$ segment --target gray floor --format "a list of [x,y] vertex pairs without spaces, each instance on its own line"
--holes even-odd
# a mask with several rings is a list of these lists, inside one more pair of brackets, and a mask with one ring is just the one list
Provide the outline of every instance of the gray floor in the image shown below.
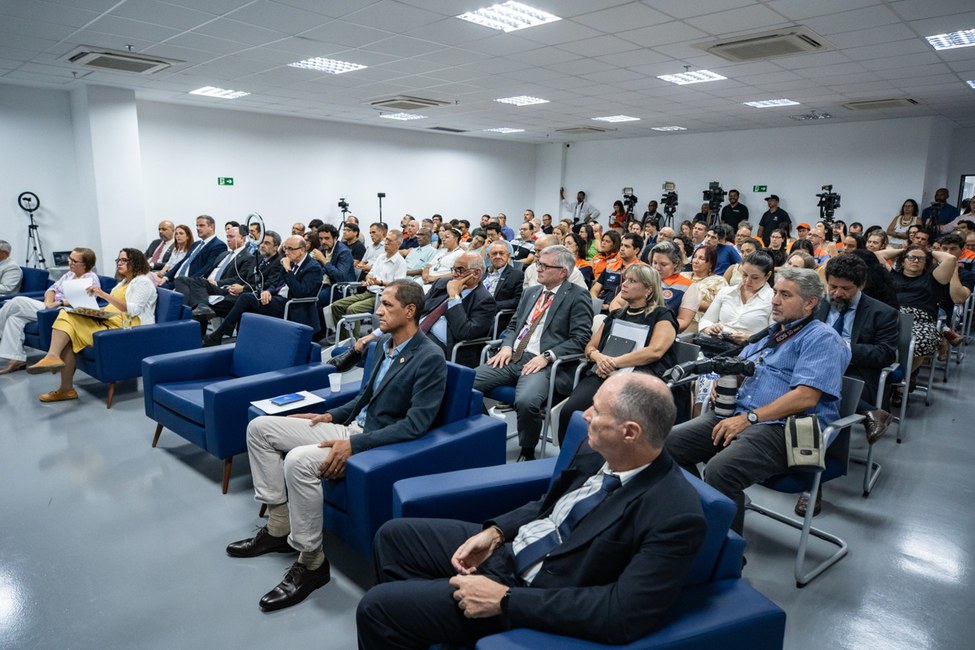
[[[112,410],[104,409],[105,387],[79,373],[79,402],[43,405],[36,396],[56,386],[52,376],[31,377],[22,372],[0,378],[0,488],[4,505],[0,538],[0,648],[106,648],[355,647],[354,608],[369,580],[368,563],[334,538],[327,541],[334,581],[298,607],[263,615],[256,604],[261,595],[279,581],[290,560],[280,556],[235,561],[224,554],[225,543],[249,535],[260,523],[252,496],[246,456],[237,457],[229,495],[219,494],[220,462],[165,432],[157,449],[149,448],[154,427],[145,417],[137,382],[121,384]],[[795,589],[792,576],[794,534],[752,513],[746,521],[748,581],[788,611],[787,648],[964,648],[975,634],[973,563],[973,428],[966,402],[972,396],[972,360],[967,360],[951,385],[936,385],[932,407],[911,404],[907,442],[898,446],[891,435],[878,443],[877,455],[886,468],[872,497],[861,498],[861,467],[827,486],[824,510],[816,524],[847,539],[851,555],[803,590]],[[753,489],[753,499],[791,511],[794,499]],[[518,454],[512,441],[508,456]]]

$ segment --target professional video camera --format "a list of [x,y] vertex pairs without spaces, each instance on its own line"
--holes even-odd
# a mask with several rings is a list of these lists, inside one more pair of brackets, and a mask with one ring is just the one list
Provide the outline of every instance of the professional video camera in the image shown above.
[[635,195],[632,187],[624,187],[622,190],[624,209],[629,221],[635,216],[633,212],[634,207],[639,201],[638,197]]
[[832,192],[833,185],[825,185],[820,188],[824,191],[815,195],[819,198],[818,206],[820,209],[820,217],[827,225],[831,226],[836,209],[840,207],[840,202],[841,198],[839,194]]
[[338,206],[343,213],[343,214],[349,212],[349,204],[344,197],[339,199]]
[[663,183],[662,188],[664,192],[661,198],[660,205],[662,206],[665,217],[664,223],[661,225],[673,227],[673,217],[676,211],[678,204],[678,195],[676,191],[676,183],[669,181]]
[[709,188],[703,191],[703,199],[709,203],[710,212],[709,225],[718,221],[720,208],[727,193],[723,189],[718,181],[713,181],[709,183]]

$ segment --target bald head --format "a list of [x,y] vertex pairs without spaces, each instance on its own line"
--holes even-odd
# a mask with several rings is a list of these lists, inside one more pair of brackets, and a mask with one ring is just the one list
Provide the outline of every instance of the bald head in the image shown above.
[[534,250],[536,255],[549,246],[555,245],[558,243],[556,239],[553,235],[544,235],[535,240]]

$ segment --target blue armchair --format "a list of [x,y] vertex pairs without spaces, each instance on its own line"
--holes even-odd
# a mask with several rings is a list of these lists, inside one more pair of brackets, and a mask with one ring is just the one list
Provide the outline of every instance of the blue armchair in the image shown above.
[[[517,629],[479,639],[476,647],[480,650],[544,648],[567,648],[593,650],[600,648],[644,649],[648,648],[691,649],[729,648],[745,650],[781,649],[784,640],[785,612],[741,579],[744,540],[730,529],[736,506],[731,501],[696,478],[686,475],[698,492],[708,524],[707,534],[691,569],[686,587],[656,632],[626,646],[612,646],[525,629]],[[587,429],[581,414],[575,413],[572,419],[558,457],[491,468],[487,471],[460,471],[402,480],[394,485],[394,516],[459,518],[468,521],[480,522],[537,498],[548,489],[550,483],[570,462]]]
[[[371,449],[351,456],[348,460],[345,479],[323,481],[325,493],[324,513],[326,529],[345,540],[367,557],[371,555],[372,540],[379,527],[393,517],[392,485],[400,479],[448,470],[486,467],[504,463],[506,424],[500,420],[482,414],[482,393],[473,389],[474,371],[448,362],[447,383],[441,407],[430,433],[418,439]],[[332,394],[328,388],[312,391],[327,400],[308,408],[295,408],[295,412],[325,412],[355,397],[358,393],[358,384]],[[367,381],[374,344],[368,352],[366,377],[362,380]],[[252,406],[249,416],[253,418],[263,414]]]
[[[77,354],[77,368],[104,383],[108,383],[107,408],[112,408],[117,381],[138,378],[142,372],[142,361],[146,356],[194,349],[200,347],[199,325],[191,319],[192,311],[183,305],[183,294],[157,287],[157,300],[154,324],[126,329],[115,329],[96,332],[93,337],[93,344]],[[50,347],[52,326],[58,315],[59,309],[40,310],[36,322],[25,325],[25,344],[44,351]]]
[[20,288],[15,292],[0,296],[0,305],[14,297],[21,296],[42,300],[45,292],[53,283],[49,276],[49,270],[20,266],[23,275]]
[[[224,461],[222,492],[227,493],[233,456],[246,451],[246,430],[249,402],[328,383],[327,377],[335,368],[320,363],[320,347],[311,342],[312,329],[305,325],[257,314],[245,314],[241,320],[236,344],[149,357],[141,361],[146,415],[157,423],[152,445],[156,447],[163,428],[168,428],[195,445]],[[191,320],[197,344],[199,344],[199,324]]]

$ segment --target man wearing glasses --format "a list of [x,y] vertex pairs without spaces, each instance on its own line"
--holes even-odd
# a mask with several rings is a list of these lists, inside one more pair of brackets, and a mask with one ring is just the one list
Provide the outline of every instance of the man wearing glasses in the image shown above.
[[[230,311],[221,324],[215,331],[204,339],[204,347],[219,345],[224,337],[232,334],[243,313],[253,312],[276,317],[283,317],[286,303],[290,299],[304,298],[317,296],[324,273],[322,266],[307,254],[304,238],[292,236],[285,241],[284,248],[285,254],[280,263],[284,270],[280,284],[265,289],[258,295],[251,293],[241,294]],[[308,325],[317,330],[319,326],[317,313],[312,303],[312,309],[294,311],[295,319]]]
[[43,302],[23,296],[17,296],[6,302],[0,310],[0,358],[7,361],[6,367],[0,368],[0,375],[7,374],[24,368],[26,364],[26,352],[23,345],[24,339],[24,326],[28,323],[37,321],[37,314],[40,310],[68,306],[64,296],[63,286],[66,281],[78,279],[86,280],[92,285],[100,287],[98,276],[92,272],[96,259],[94,251],[88,248],[78,248],[73,249],[69,256],[69,271],[63,275],[45,293]]

